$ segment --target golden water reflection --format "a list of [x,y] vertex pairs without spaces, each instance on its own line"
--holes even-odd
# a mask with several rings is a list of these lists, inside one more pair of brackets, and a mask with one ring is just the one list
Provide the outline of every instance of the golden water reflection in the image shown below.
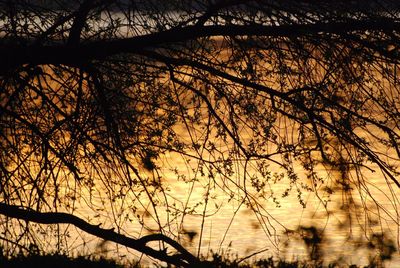
[[[376,173],[363,174],[369,178],[368,185],[369,193],[345,192],[338,189],[331,195],[319,196],[312,192],[307,193],[305,197],[306,208],[300,204],[295,192],[280,200],[279,205],[269,201],[260,201],[265,210],[258,214],[235,198],[229,199],[227,194],[220,189],[208,190],[210,180],[203,178],[185,183],[183,178],[177,179],[177,175],[172,170],[176,168],[187,173],[187,177],[193,177],[193,171],[183,157],[178,154],[165,156],[162,160],[164,184],[168,194],[171,199],[169,204],[173,207],[174,201],[179,200],[176,204],[187,211],[177,218],[169,221],[171,232],[180,234],[179,240],[193,252],[197,253],[200,246],[200,253],[206,256],[212,250],[216,252],[238,254],[242,257],[260,251],[264,251],[256,257],[267,257],[272,255],[290,260],[294,258],[309,258],[306,247],[302,239],[296,234],[289,231],[296,231],[300,225],[308,227],[314,226],[323,232],[323,238],[322,247],[325,261],[329,262],[338,260],[361,265],[367,264],[369,260],[376,252],[367,251],[365,247],[357,248],[357,243],[365,242],[370,230],[387,233],[391,239],[397,240],[397,212],[391,201],[391,197],[386,195],[393,190],[389,188],[385,180]],[[130,223],[125,230],[128,234],[146,234],[139,224],[135,227]],[[277,196],[281,196],[286,189],[286,185],[278,184],[270,186]],[[376,218],[366,219],[361,210],[366,209],[379,213]],[[319,170],[327,176],[335,176],[339,178],[342,174],[336,170]],[[167,224],[168,213],[159,212],[160,218]],[[394,257],[389,263],[393,265],[400,262],[399,258],[396,253]],[[374,196],[380,207],[376,207],[370,196]],[[151,217],[147,214],[147,224],[151,225]],[[242,179],[239,174],[237,179],[239,184]],[[323,200],[329,200],[326,208]],[[189,215],[195,207],[195,215]],[[352,213],[359,210],[359,215]],[[157,231],[157,224],[152,227]],[[205,204],[206,196],[209,201]],[[299,172],[303,168],[299,166]]]

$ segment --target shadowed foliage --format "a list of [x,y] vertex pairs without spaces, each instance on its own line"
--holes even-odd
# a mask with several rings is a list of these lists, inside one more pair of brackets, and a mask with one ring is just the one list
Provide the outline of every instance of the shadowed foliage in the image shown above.
[[[93,237],[85,237],[81,231],[117,243],[115,253],[125,257],[121,246],[141,260],[143,254],[155,260],[183,267],[203,264],[199,258],[206,245],[205,223],[229,204],[234,212],[220,245],[224,242],[230,227],[242,210],[248,209],[272,247],[280,247],[280,233],[293,231],[281,224],[270,211],[295,195],[300,209],[307,206],[312,192],[320,209],[329,216],[337,211],[343,228],[351,229],[354,224],[363,225],[363,239],[375,244],[385,222],[392,226],[398,225],[398,212],[400,140],[399,112],[400,95],[398,73],[400,35],[399,3],[390,0],[352,1],[261,0],[257,1],[216,0],[204,1],[65,0],[54,1],[0,1],[0,231],[0,238],[7,256],[22,250],[29,252],[31,243],[44,252],[54,249],[72,252],[88,246]],[[322,258],[323,252],[311,241],[308,245],[314,260]],[[394,245],[377,250],[382,254],[392,256]],[[190,217],[196,218],[196,228],[192,230],[185,227]],[[312,232],[318,230],[299,228],[298,232]]]

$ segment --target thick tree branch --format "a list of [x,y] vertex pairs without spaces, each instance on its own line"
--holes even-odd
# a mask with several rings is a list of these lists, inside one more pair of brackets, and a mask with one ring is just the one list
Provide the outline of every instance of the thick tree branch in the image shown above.
[[387,32],[397,31],[400,30],[400,22],[392,19],[382,19],[350,20],[343,22],[326,22],[311,24],[285,25],[276,26],[270,25],[223,25],[205,26],[201,25],[189,26],[181,28],[174,28],[170,30],[135,37],[113,40],[104,40],[88,42],[71,47],[64,44],[58,44],[42,46],[23,46],[6,43],[0,44],[0,57],[3,61],[0,65],[0,74],[2,74],[24,64],[62,64],[78,66],[94,59],[99,60],[121,53],[136,53],[146,48],[156,47],[168,43],[176,43],[203,37],[232,36],[254,36],[279,37],[318,36],[322,34],[347,34],[351,32],[376,31],[375,30]]
[[[100,228],[99,225],[93,225],[80,218],[68,213],[52,212],[48,212],[44,213],[31,210],[24,209],[17,206],[0,203],[0,214],[12,218],[44,224],[71,224],[84,231],[90,234],[105,240],[111,241],[130,248],[162,261],[181,267],[193,267],[194,264],[198,266],[201,264],[199,260],[185,249],[177,242],[170,238],[162,234],[154,234],[137,239],[131,238],[115,232],[113,229],[108,229]],[[180,253],[173,255],[168,255],[166,251],[162,250],[155,250],[145,244],[152,241],[161,241],[176,249]]]
[[74,46],[79,44],[81,33],[86,21],[87,17],[88,14],[92,7],[93,1],[94,0],[85,0],[81,5],[77,11],[75,15],[75,18],[71,27],[69,34],[68,45]]

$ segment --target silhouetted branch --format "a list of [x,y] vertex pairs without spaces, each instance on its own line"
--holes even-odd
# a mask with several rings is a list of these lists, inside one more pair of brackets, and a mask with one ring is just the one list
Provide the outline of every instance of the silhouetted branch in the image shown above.
[[118,54],[129,53],[137,53],[146,48],[156,47],[168,43],[176,43],[196,39],[202,37],[235,36],[294,37],[305,36],[303,37],[319,36],[323,36],[327,34],[347,34],[351,32],[378,31],[388,32],[396,30],[400,30],[400,23],[391,19],[380,18],[382,19],[349,20],[345,22],[324,22],[312,24],[303,24],[274,26],[264,25],[216,25],[210,26],[199,25],[182,27],[150,34],[115,40],[105,40],[86,42],[82,44],[72,47],[61,44],[37,46],[24,46],[13,44],[0,44],[0,58],[3,59],[0,68],[0,75],[18,66],[25,64],[62,64],[75,66],[79,66],[94,59],[99,60]]
[[[12,218],[44,224],[71,224],[84,231],[90,234],[108,241],[111,241],[143,253],[162,261],[182,267],[192,267],[192,265],[199,265],[200,261],[194,256],[182,247],[179,243],[168,237],[162,234],[152,234],[138,239],[134,239],[121,234],[117,233],[112,229],[105,229],[100,227],[100,225],[93,225],[76,216],[67,213],[53,212],[39,212],[29,209],[24,209],[20,207],[12,205],[8,205],[4,203],[0,203],[0,214]],[[178,251],[178,254],[172,255],[167,254],[166,250],[155,250],[145,244],[152,241],[161,241],[166,243]]]

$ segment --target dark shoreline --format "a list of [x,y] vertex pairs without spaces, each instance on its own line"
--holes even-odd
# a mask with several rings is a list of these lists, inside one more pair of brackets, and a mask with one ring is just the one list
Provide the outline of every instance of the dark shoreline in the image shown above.
[[[120,262],[115,259],[100,257],[93,257],[83,256],[71,257],[63,254],[55,253],[53,254],[46,254],[42,255],[38,254],[23,255],[19,255],[8,258],[0,255],[0,268],[18,268],[22,267],[29,268],[105,268],[123,268],[127,267],[132,268],[163,267],[167,266],[155,262],[153,265],[143,265],[133,262],[124,261]],[[372,260],[367,266],[360,266],[353,264],[348,264],[337,261],[324,265],[322,261],[312,261],[294,260],[290,261],[284,260],[275,260],[271,257],[263,259],[258,259],[246,262],[242,262],[237,260],[233,260],[227,259],[223,256],[219,255],[214,255],[212,260],[207,262],[207,264],[203,267],[228,268],[249,268],[253,267],[268,268],[306,268],[327,267],[331,268],[338,267],[342,268],[347,267],[352,268],[363,267],[367,268],[371,267],[385,267],[384,263],[381,261]]]

